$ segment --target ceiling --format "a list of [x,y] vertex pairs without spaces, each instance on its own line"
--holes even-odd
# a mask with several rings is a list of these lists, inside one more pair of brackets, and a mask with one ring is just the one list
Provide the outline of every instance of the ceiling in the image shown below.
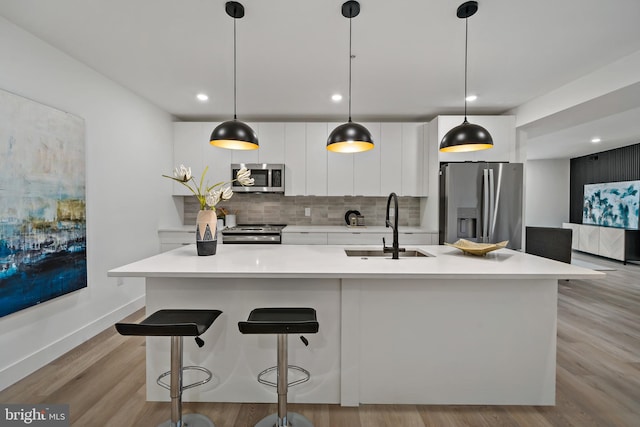
[[[225,0],[0,0],[0,15],[174,115],[178,120],[224,120],[233,116],[233,20],[224,11]],[[469,19],[468,92],[479,95],[477,101],[469,104],[469,114],[501,114],[625,56],[640,51],[640,0],[479,0],[479,12]],[[247,15],[237,21],[237,112],[240,120],[315,120],[346,121],[348,110],[349,20],[340,15],[342,0],[243,0]],[[459,114],[463,113],[465,22],[454,15],[460,2],[448,0],[361,0],[361,14],[353,19],[353,65],[352,113],[354,121],[426,121],[440,114]],[[615,131],[617,146],[640,142],[637,120],[640,96],[634,107],[588,120],[565,117],[570,127],[555,117],[531,127],[529,158],[568,157],[611,148],[605,132]],[[596,148],[589,142],[595,131],[604,141]],[[199,91],[209,94],[209,101],[202,103],[194,98]],[[345,97],[339,104],[330,100],[333,93],[340,93]]]

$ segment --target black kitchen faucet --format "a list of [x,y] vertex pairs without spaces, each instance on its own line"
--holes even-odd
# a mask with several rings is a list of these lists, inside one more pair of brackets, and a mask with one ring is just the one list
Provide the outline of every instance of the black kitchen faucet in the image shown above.
[[[393,240],[392,247],[387,247],[383,236],[383,253],[392,253],[392,259],[399,259],[399,252],[404,252],[406,248],[400,248],[398,240],[398,199],[396,193],[392,192],[388,197],[387,201],[386,212],[386,216],[385,223],[387,228],[391,227],[393,231]],[[390,215],[390,204],[392,197],[394,200],[394,224],[392,225],[389,219]]]

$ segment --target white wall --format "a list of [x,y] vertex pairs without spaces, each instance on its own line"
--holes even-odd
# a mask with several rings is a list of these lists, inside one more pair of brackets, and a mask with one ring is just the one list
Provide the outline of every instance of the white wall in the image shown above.
[[534,226],[561,227],[563,222],[569,222],[569,195],[570,159],[551,159],[549,160],[530,160],[526,162],[525,193],[525,218],[527,226]]
[[[550,92],[529,101],[513,109],[507,113],[516,115],[516,127],[521,127],[552,116],[576,106],[580,105],[621,89],[631,86],[640,82],[640,51],[637,51]],[[607,106],[600,104],[599,109],[611,109],[611,111],[601,111],[603,117],[613,113],[619,106],[614,102]],[[633,102],[633,108],[637,107],[637,103]],[[566,116],[564,120],[566,125]]]
[[86,155],[88,287],[31,308],[0,318],[0,390],[4,388],[98,333],[144,305],[144,285],[139,279],[118,280],[106,276],[106,270],[159,252],[158,224],[176,223],[179,219],[170,196],[171,183],[161,178],[161,174],[170,172],[172,165],[172,116],[0,17],[0,55],[3,59],[0,71],[0,88],[84,118],[86,130]]

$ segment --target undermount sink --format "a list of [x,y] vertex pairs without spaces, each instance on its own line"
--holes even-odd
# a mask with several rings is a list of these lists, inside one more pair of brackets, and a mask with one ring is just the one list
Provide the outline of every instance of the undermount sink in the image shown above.
[[[393,255],[390,253],[386,253],[381,250],[365,250],[349,249],[345,249],[345,252],[348,257],[390,257]],[[415,250],[407,250],[403,252],[399,252],[399,257],[402,258],[428,257],[432,257],[433,255],[419,251]]]

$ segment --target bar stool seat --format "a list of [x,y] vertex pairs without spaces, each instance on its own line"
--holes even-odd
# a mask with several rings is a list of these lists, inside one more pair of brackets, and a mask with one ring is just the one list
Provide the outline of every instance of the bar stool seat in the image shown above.
[[285,334],[302,333],[317,333],[319,329],[315,309],[311,308],[260,308],[252,310],[247,320],[238,323],[240,332],[244,334],[277,334],[281,333]]
[[[205,332],[223,312],[215,310],[181,309],[167,309],[157,311],[139,323],[118,323],[114,326],[121,335],[142,336],[171,336],[171,370],[160,375],[156,381],[159,385],[170,390],[171,400],[171,419],[161,424],[161,426],[174,427],[214,427],[213,422],[204,415],[195,413],[182,415],[182,391],[209,382],[213,375],[208,369],[198,366],[183,366],[182,362],[183,350],[183,337],[188,336],[194,337],[199,347],[203,347],[204,341],[198,337]],[[206,377],[202,380],[183,386],[183,373],[187,370],[195,370],[205,373]],[[168,384],[162,381],[163,378],[170,375],[170,383]]]
[[[309,380],[310,374],[306,369],[293,365],[288,365],[288,347],[287,338],[288,334],[313,334],[318,332],[319,328],[315,308],[287,307],[283,308],[259,308],[252,310],[247,320],[238,323],[239,331],[244,334],[277,334],[277,366],[265,369],[258,376],[258,382],[277,387],[278,397],[278,413],[267,416],[257,423],[255,427],[313,427],[312,423],[305,417],[299,414],[287,411],[287,396],[288,386],[296,385]],[[298,370],[304,374],[303,379],[288,383],[288,369]],[[264,374],[277,369],[277,382],[274,383],[263,379]],[[302,336],[303,342],[308,345],[308,341]]]

